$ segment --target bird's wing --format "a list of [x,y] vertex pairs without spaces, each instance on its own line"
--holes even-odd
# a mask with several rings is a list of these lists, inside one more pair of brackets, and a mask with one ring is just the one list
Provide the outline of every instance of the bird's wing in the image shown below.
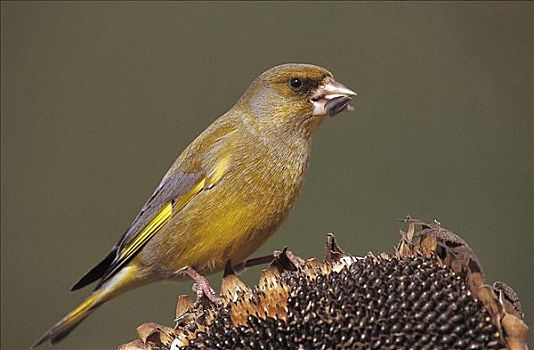
[[202,172],[186,173],[180,172],[175,174],[171,174],[165,177],[154,193],[145,204],[132,224],[118,244],[115,259],[106,272],[103,277],[102,283],[123,267],[148,241],[152,237],[163,227],[170,218],[172,214],[179,211],[197,194],[204,189],[205,181],[205,177]]
[[[96,288],[100,286],[127,264],[158,231],[166,224],[173,214],[181,210],[193,198],[204,189],[213,187],[223,176],[229,163],[229,153],[222,151],[229,140],[230,133],[220,137],[215,138],[205,155],[208,160],[204,166],[201,162],[195,165],[187,164],[183,167],[180,163],[175,171],[170,170],[152,195],[145,204],[126,232],[112,250],[110,254],[76,283],[71,290],[76,290],[97,280],[101,279]],[[189,168],[189,171],[179,171],[180,168]]]

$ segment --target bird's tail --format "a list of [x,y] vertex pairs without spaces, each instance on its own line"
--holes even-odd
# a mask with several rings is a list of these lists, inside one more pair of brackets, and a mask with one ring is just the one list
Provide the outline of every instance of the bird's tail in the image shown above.
[[38,339],[32,346],[33,348],[47,341],[51,344],[55,344],[63,339],[99,306],[114,297],[138,284],[133,282],[138,282],[135,276],[135,266],[127,266],[97,289],[91,294],[78,306],[72,310]]

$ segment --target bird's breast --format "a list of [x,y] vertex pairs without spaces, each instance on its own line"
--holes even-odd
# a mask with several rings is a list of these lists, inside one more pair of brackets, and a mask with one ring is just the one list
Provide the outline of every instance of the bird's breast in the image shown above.
[[270,149],[261,145],[253,145],[248,149],[243,149],[235,159],[235,167],[228,175],[230,181],[241,185],[234,188],[235,193],[242,199],[244,205],[261,206],[266,213],[273,213],[284,212],[290,209],[299,193],[308,167],[309,159],[309,152],[308,147],[297,147],[293,144],[294,150],[281,144]]
[[222,269],[228,260],[237,263],[247,258],[273,234],[288,215],[299,193],[308,165],[309,153],[307,149],[297,153],[293,150],[275,150],[255,145],[244,145],[232,151],[232,157],[225,173],[216,185],[199,193],[182,211],[176,214],[164,232],[156,236],[149,246],[165,247],[163,261],[165,268],[160,271],[173,271],[189,265],[204,273],[210,273]]
[[210,225],[219,237],[219,246],[220,257],[212,256],[213,265],[215,269],[222,268],[216,264],[230,260],[237,263],[247,258],[267,240],[271,237],[288,215],[296,200],[300,191],[308,165],[309,154],[287,154],[289,152],[272,154],[272,150],[265,150],[258,146],[244,151],[232,161],[234,166],[225,176],[220,185],[218,197],[222,198],[220,212],[220,219]]

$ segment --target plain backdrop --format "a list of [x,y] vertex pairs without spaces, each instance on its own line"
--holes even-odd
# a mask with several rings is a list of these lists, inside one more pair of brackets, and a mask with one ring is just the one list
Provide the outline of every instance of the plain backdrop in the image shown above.
[[[490,280],[504,280],[520,294],[530,324],[533,319],[533,189],[532,124],[533,4],[512,2],[464,3],[215,3],[1,2],[1,349],[27,349],[38,336],[84,298],[90,290],[69,293],[70,286],[107,253],[129,224],[177,155],[211,122],[233,105],[254,77],[279,63],[304,62],[321,65],[333,71],[338,80],[360,93],[354,103],[357,111],[325,121],[315,137],[311,168],[302,193],[287,223],[256,255],[287,246],[303,257],[322,256],[324,235],[333,231],[343,247],[355,255],[391,250],[399,237],[399,219],[409,215],[429,220],[437,217],[444,226],[460,234],[477,252]],[[133,291],[100,308],[63,342],[57,349],[109,349],[136,337],[135,326],[150,321],[172,325],[177,294],[191,293],[191,282],[154,284]],[[260,268],[247,271],[243,276],[249,284],[256,282]],[[210,278],[217,289],[221,278],[218,273]]]

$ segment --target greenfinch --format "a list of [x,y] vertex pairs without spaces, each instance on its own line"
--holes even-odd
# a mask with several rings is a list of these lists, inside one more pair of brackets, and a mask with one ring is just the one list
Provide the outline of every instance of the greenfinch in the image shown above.
[[96,288],[83,302],[47,331],[33,346],[48,341],[52,344],[61,340],[67,335],[96,308],[112,298],[141,285],[160,280],[179,280],[188,275],[194,278],[221,270],[228,261],[237,264],[241,263],[269,239],[287,217],[300,191],[310,161],[311,141],[317,127],[326,117],[353,110],[350,101],[355,92],[335,81],[329,70],[310,64],[285,64],[271,68],[256,78],[233,107],[209,126],[178,157],[125,233],[107,256],[75,284],[71,290],[76,290],[98,280]]

